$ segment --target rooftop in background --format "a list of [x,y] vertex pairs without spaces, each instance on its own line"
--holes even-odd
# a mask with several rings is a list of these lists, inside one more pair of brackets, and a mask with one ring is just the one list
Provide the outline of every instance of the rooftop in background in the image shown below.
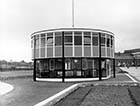
[[124,50],[124,53],[130,53],[128,54],[132,53],[131,54],[139,52],[137,53],[140,53],[140,48],[138,48],[136,49]]

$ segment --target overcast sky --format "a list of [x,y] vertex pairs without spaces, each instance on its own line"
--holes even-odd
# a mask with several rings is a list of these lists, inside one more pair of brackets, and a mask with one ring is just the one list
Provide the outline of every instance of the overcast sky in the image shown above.
[[[7,60],[19,61],[23,60],[27,61],[31,61],[31,40],[30,36],[33,32],[46,29],[55,28],[70,27],[72,26],[71,9],[72,0],[0,0],[0,60],[4,59]],[[115,35],[115,48],[116,52],[121,51],[128,49],[140,48],[140,0],[75,0],[75,27],[91,28],[95,29],[97,28],[112,31]]]

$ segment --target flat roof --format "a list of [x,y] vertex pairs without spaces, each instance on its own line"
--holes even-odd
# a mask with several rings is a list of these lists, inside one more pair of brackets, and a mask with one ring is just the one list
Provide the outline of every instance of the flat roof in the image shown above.
[[37,31],[31,34],[31,36],[35,34],[40,33],[51,31],[58,31],[63,30],[61,31],[66,30],[87,30],[94,31],[92,30],[96,31],[109,33],[113,35],[115,34],[111,32],[106,30],[99,29],[85,28],[57,28],[55,29],[51,29],[45,30]]

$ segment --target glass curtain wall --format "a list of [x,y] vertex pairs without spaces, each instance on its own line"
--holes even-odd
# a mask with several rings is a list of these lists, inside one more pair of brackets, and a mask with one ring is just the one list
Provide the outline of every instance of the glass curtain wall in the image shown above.
[[[69,58],[65,59],[65,77],[68,78],[98,78],[99,70],[99,63],[98,59],[92,59],[88,58],[90,59],[85,58],[81,59],[82,58],[76,58],[72,59]],[[44,60],[37,60],[36,63],[36,73],[37,77],[48,78],[61,78],[62,76],[62,59],[46,59]],[[109,59],[105,59],[101,61],[102,77],[108,77],[106,76],[110,75],[112,68],[111,61]]]
[[[98,59],[99,53],[99,33],[95,32],[91,32],[69,31],[65,31],[64,34],[64,41],[65,49],[64,47],[65,59],[65,77],[68,78],[98,78],[99,70],[99,63]],[[34,55],[37,60],[36,63],[36,73],[37,77],[52,78],[61,78],[62,76],[62,32],[50,32],[44,34],[36,35],[31,38],[35,41],[33,42],[32,40],[32,47],[35,53]],[[102,51],[104,51],[102,55],[103,56],[107,55],[108,57],[112,55],[113,55],[113,42],[114,38],[111,35],[103,34],[101,36],[101,41]],[[109,59],[102,59],[101,64],[102,73],[102,77],[106,77],[111,74],[110,73],[112,69],[111,60]],[[93,54],[92,55],[96,57],[94,58],[90,57],[92,52]],[[105,49],[106,47],[107,49],[106,53],[104,49]],[[39,57],[43,58],[44,59],[39,59]],[[46,52],[45,51],[45,47],[47,49]],[[42,57],[45,57],[45,53],[47,58]],[[82,55],[82,51],[83,53],[85,55]],[[39,54],[39,50],[40,48],[40,52]],[[71,56],[75,55],[74,56],[74,57]]]

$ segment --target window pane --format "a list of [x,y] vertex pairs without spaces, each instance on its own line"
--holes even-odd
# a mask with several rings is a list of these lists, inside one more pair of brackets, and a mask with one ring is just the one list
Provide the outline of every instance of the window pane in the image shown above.
[[87,70],[88,68],[87,59],[82,59],[82,68],[83,70]]
[[101,46],[105,46],[105,37],[101,37]]
[[111,47],[113,47],[113,37],[111,37]]
[[55,32],[56,37],[58,35],[62,35],[62,33],[60,32]]
[[68,45],[72,45],[72,36],[65,36],[64,39],[65,44]]
[[53,33],[47,33],[47,36],[53,36]]
[[53,33],[47,33],[47,44],[48,46],[52,46],[53,44]]
[[84,32],[84,35],[90,35],[90,32]]
[[41,47],[45,47],[45,38],[43,36],[41,39]]
[[64,35],[67,36],[72,36],[72,32],[64,32]]
[[79,31],[75,32],[74,31],[74,36],[79,35],[77,36],[82,36],[82,32],[77,32]]
[[87,61],[88,63],[88,69],[93,69],[94,68],[93,64],[93,60],[89,60]]
[[35,41],[35,48],[39,48],[39,38],[36,38]]
[[55,45],[62,45],[62,36],[55,36]]
[[58,70],[62,70],[62,59],[56,59],[55,64],[55,69]]
[[74,59],[73,62],[73,69],[81,69],[81,60],[79,59]]
[[47,37],[47,45],[53,45],[53,37]]
[[110,38],[107,38],[107,47],[110,47]]
[[77,45],[82,45],[82,36],[74,36],[74,44]]
[[84,45],[91,45],[91,36],[84,36]]
[[93,32],[92,35],[95,36],[99,36],[99,33],[95,32]]
[[93,36],[93,41],[92,39],[93,46],[98,46],[98,37]]
[[54,65],[55,67],[55,62],[52,58],[50,61],[49,59],[49,68],[51,71],[55,69]]
[[65,70],[71,70],[71,60],[70,59],[66,59],[65,62]]
[[42,39],[44,36],[45,38],[45,34],[41,34]]

